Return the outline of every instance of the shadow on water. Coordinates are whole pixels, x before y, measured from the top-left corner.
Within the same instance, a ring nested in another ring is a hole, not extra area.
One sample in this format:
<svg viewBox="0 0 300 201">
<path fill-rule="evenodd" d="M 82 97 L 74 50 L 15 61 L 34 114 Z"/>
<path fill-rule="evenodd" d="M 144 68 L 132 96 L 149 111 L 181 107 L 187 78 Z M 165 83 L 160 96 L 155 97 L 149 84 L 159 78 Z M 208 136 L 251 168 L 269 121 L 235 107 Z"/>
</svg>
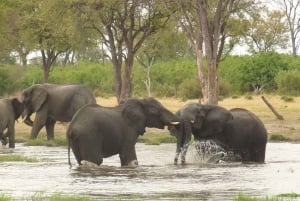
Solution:
<svg viewBox="0 0 300 201">
<path fill-rule="evenodd" d="M 148 145 L 138 143 L 136 147 L 138 160 L 140 165 L 136 168 L 121 168 L 118 156 L 106 158 L 101 166 L 92 166 L 88 165 L 78 166 L 73 156 L 71 158 L 73 165 L 72 169 L 69 169 L 67 157 L 67 149 L 59 147 L 27 147 L 17 144 L 16 149 L 8 151 L 0 150 L 0 154 L 16 154 L 39 159 L 38 163 L 16 162 L 0 162 L 0 194 L 5 194 L 20 199 L 33 195 L 39 191 L 48 195 L 58 193 L 71 195 L 75 194 L 90 196 L 99 199 L 133 199 L 154 200 L 160 198 L 169 199 L 177 199 L 226 200 L 231 199 L 241 193 L 252 196 L 270 196 L 285 193 L 300 193 L 300 156 L 300 145 L 287 143 L 271 143 L 267 144 L 266 164 L 243 164 L 239 162 L 208 163 L 195 158 L 196 148 L 191 146 L 188 152 L 186 165 L 173 165 L 173 160 L 176 144 Z"/>
</svg>

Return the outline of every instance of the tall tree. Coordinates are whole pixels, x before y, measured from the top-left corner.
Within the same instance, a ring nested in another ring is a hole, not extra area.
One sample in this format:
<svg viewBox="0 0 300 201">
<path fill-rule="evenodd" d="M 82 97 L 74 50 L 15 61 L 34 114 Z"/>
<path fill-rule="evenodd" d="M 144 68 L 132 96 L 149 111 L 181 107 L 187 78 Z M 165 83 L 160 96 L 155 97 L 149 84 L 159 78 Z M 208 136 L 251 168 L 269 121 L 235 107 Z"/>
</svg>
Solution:
<svg viewBox="0 0 300 201">
<path fill-rule="evenodd" d="M 242 17 L 241 11 L 246 9 L 253 8 L 255 2 L 251 0 L 175 0 L 177 1 L 169 0 L 163 0 L 165 7 L 169 12 L 180 24 L 189 39 L 190 43 L 193 44 L 196 55 L 197 61 L 198 75 L 203 96 L 205 103 L 216 104 L 218 103 L 218 84 L 217 67 L 223 53 L 226 42 L 234 38 L 229 36 L 231 32 L 229 28 L 232 20 L 237 20 Z M 232 49 L 233 43 L 229 42 L 230 44 L 229 49 Z"/>
<path fill-rule="evenodd" d="M 69 8 L 69 3 L 65 0 L 33 0 L 31 1 L 20 1 L 22 2 L 21 6 L 26 12 L 23 18 L 22 25 L 21 29 L 23 30 L 27 42 L 36 50 L 40 51 L 42 58 L 44 74 L 44 81 L 48 82 L 50 71 L 52 66 L 56 60 L 58 56 L 75 47 L 80 44 L 81 38 L 81 34 L 77 30 L 78 26 L 74 22 L 73 14 Z"/>
<path fill-rule="evenodd" d="M 292 44 L 292 52 L 294 56 L 297 56 L 297 54 L 300 44 L 300 36 L 299 38 L 300 30 L 300 1 L 298 0 L 277 0 L 285 15 L 287 20 L 287 24 L 289 28 L 291 42 Z"/>
<path fill-rule="evenodd" d="M 86 2 L 78 1 L 72 4 L 81 12 L 81 18 L 86 20 L 86 26 L 95 30 L 103 41 L 108 51 L 107 55 L 113 64 L 114 72 L 114 86 L 115 94 L 119 103 L 132 96 L 132 71 L 135 55 L 142 45 L 145 40 L 165 25 L 168 20 L 168 16 L 161 11 L 160 6 L 155 0 L 112 0 L 110 1 L 88 1 Z M 121 69 L 123 65 L 125 69 Z"/>
<path fill-rule="evenodd" d="M 187 39 L 181 29 L 177 26 L 177 22 L 174 22 L 174 20 L 169 20 L 169 21 L 165 28 L 158 31 L 144 42 L 138 53 L 136 54 L 136 58 L 139 63 L 143 68 L 146 74 L 146 77 L 144 81 L 149 97 L 152 93 L 151 90 L 151 68 L 154 63 L 158 60 L 167 61 L 176 58 L 182 58 L 186 57 L 191 56 L 190 46 Z"/>
<path fill-rule="evenodd" d="M 288 37 L 286 33 L 288 32 L 288 28 L 285 21 L 283 20 L 284 14 L 283 12 L 274 10 L 276 11 L 272 11 L 264 13 L 262 13 L 268 15 L 265 17 L 259 13 L 253 16 L 252 20 L 250 22 L 248 34 L 248 38 L 246 40 L 251 52 L 266 52 L 275 51 L 278 49 L 286 49 L 288 41 Z"/>
</svg>

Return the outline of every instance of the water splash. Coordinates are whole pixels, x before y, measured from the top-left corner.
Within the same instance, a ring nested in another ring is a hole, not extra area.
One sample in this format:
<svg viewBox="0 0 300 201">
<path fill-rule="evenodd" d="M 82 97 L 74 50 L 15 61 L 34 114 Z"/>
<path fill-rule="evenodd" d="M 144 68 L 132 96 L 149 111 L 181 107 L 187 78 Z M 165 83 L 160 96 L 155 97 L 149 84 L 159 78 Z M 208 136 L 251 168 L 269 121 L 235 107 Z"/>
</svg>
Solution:
<svg viewBox="0 0 300 201">
<path fill-rule="evenodd" d="M 212 140 L 203 140 L 201 141 L 196 141 L 190 146 L 189 155 L 191 155 L 193 162 L 208 163 L 231 162 L 236 162 L 241 161 L 241 157 L 231 151 L 227 151 L 225 150 L 214 141 Z"/>
</svg>

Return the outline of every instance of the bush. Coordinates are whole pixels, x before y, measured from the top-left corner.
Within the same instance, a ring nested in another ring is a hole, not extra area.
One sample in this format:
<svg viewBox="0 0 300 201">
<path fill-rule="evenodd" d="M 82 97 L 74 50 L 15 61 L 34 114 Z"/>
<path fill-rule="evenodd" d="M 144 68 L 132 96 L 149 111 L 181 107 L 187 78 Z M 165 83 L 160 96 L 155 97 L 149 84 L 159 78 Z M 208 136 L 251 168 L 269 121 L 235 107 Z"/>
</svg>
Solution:
<svg viewBox="0 0 300 201">
<path fill-rule="evenodd" d="M 286 102 L 293 102 L 294 101 L 293 97 L 287 96 L 282 96 L 281 99 L 282 100 Z"/>
<path fill-rule="evenodd" d="M 280 71 L 277 76 L 276 79 L 276 81 L 278 88 L 279 93 L 285 95 L 296 96 L 300 95 L 300 70 L 290 70 L 288 71 Z"/>
<path fill-rule="evenodd" d="M 184 80 L 179 86 L 178 93 L 178 97 L 179 97 L 185 100 L 186 99 L 196 99 L 202 97 L 201 88 L 198 80 L 196 79 L 186 79 L 188 80 Z"/>
</svg>

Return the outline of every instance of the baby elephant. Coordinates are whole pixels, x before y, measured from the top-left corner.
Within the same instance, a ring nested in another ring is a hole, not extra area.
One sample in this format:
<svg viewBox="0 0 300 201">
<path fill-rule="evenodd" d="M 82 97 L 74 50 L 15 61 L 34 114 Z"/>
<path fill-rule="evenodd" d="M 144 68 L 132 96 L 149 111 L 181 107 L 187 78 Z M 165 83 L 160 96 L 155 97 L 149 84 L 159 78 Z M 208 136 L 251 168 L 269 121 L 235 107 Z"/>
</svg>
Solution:
<svg viewBox="0 0 300 201">
<path fill-rule="evenodd" d="M 24 109 L 24 107 L 22 103 L 16 98 L 11 98 L 13 99 L 0 99 L 0 139 L 3 145 L 7 145 L 7 138 L 6 140 L 7 136 L 9 140 L 9 145 L 10 149 L 15 147 L 15 120 L 17 120 L 20 116 Z M 7 129 L 7 130 L 6 134 L 4 134 L 5 129 Z"/>
<path fill-rule="evenodd" d="M 174 124 L 179 124 L 179 118 L 165 108 L 163 105 L 153 98 L 146 98 L 144 99 L 130 99 L 118 106 L 114 107 L 102 107 L 96 104 L 87 105 L 81 108 L 74 116 L 67 131 L 67 136 L 69 144 L 69 164 L 70 162 L 70 147 L 71 147 L 77 161 L 80 166 L 82 160 L 92 162 L 98 165 L 102 164 L 104 158 L 117 154 L 119 154 L 121 166 L 134 166 L 138 165 L 135 147 L 136 142 L 139 135 L 143 135 L 145 131 L 145 127 L 153 127 L 163 129 L 165 125 Z"/>
</svg>

